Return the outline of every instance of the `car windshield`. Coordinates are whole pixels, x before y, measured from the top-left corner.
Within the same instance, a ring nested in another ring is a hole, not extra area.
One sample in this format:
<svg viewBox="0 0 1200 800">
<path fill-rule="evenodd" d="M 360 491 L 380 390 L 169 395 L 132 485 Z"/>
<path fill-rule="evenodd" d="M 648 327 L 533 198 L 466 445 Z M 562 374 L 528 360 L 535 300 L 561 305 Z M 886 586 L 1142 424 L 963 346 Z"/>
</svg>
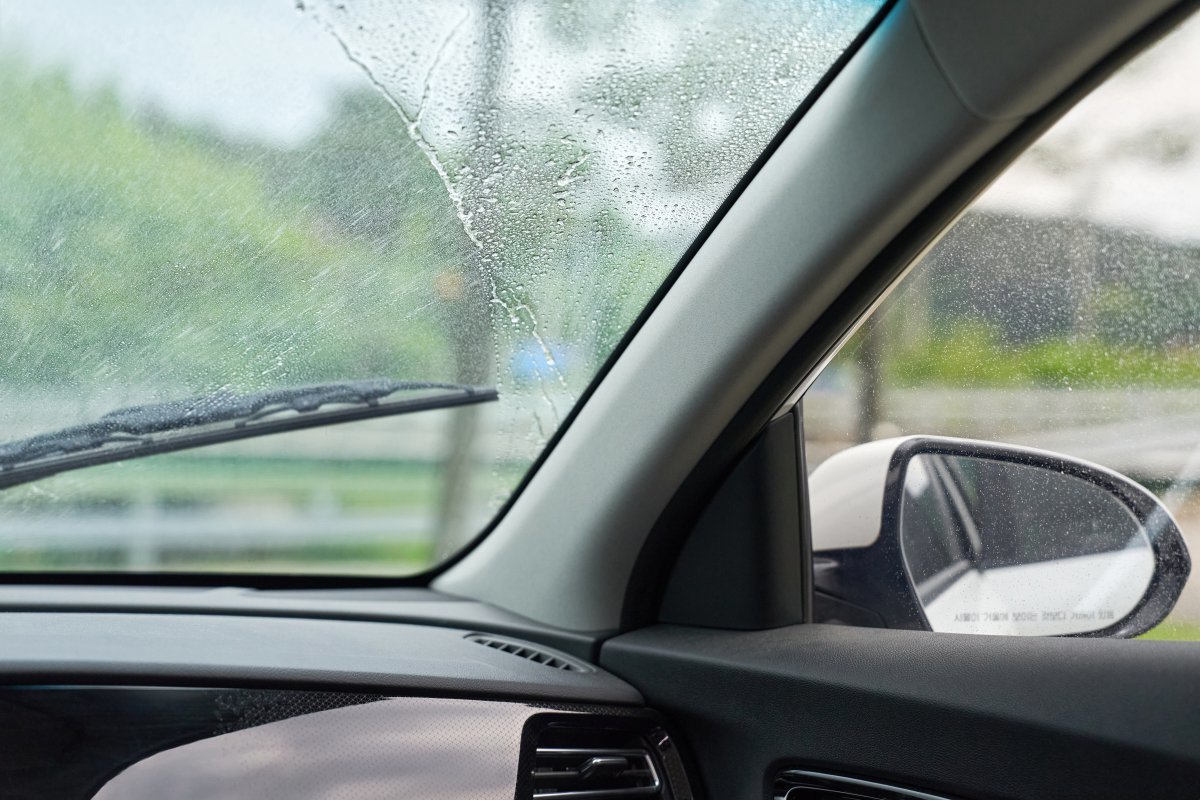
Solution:
<svg viewBox="0 0 1200 800">
<path fill-rule="evenodd" d="M 825 72 L 877 12 L 882 1 L 777 0 L 645 2 L 220 0 L 211 3 L 0 0 L 0 554 L 0 570 L 405 574 L 423 571 L 471 541 L 501 510 L 674 265 Z"/>
</svg>

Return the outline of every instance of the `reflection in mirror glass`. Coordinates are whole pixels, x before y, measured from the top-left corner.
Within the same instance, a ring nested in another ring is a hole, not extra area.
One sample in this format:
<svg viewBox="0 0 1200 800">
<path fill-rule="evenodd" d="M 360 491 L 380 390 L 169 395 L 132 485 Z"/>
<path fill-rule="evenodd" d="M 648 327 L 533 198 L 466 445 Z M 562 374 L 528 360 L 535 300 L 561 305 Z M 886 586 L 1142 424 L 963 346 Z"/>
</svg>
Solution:
<svg viewBox="0 0 1200 800">
<path fill-rule="evenodd" d="M 900 535 L 905 565 L 933 631 L 1021 635 L 1052 635 L 1108 628 L 1131 612 L 1145 593 L 1154 574 L 1154 555 L 1144 526 L 1116 496 L 1089 481 L 1049 469 L 977 457 L 923 454 L 908 462 L 900 509 Z"/>
</svg>

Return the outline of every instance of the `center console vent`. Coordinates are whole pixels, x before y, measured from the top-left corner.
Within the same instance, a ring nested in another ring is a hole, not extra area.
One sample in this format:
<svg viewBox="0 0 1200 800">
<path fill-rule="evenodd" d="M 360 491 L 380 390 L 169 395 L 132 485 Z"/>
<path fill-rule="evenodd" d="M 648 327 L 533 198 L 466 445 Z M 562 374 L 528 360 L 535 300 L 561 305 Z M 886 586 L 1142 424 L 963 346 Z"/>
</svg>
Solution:
<svg viewBox="0 0 1200 800">
<path fill-rule="evenodd" d="M 611 798 L 657 797 L 662 794 L 662 784 L 653 758 L 645 747 L 615 748 L 537 747 L 532 774 L 533 797 L 540 800 L 555 800 L 562 798 L 605 800 Z"/>
<path fill-rule="evenodd" d="M 776 780 L 773 794 L 776 800 L 950 800 L 944 797 L 909 788 L 900 787 L 860 778 L 854 778 L 793 768 L 780 773 Z"/>
<path fill-rule="evenodd" d="M 680 748 L 666 729 L 662 717 L 648 709 L 626 709 L 619 713 L 591 712 L 585 707 L 569 715 L 548 707 L 547 712 L 530 719 L 523 737 L 516 800 L 695 800 Z"/>
</svg>

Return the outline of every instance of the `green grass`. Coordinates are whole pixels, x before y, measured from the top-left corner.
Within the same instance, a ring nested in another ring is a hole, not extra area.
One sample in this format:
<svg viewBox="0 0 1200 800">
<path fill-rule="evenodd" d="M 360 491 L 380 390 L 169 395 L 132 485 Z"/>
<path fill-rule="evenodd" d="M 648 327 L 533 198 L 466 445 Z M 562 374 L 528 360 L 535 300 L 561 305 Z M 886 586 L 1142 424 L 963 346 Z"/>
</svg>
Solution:
<svg viewBox="0 0 1200 800">
<path fill-rule="evenodd" d="M 297 505 L 309 502 L 317 491 L 334 498 L 339 507 L 350 510 L 417 509 L 429 506 L 438 496 L 440 469 L 434 464 L 410 462 L 268 458 L 209 457 L 192 455 L 168 455 L 142 461 L 122 462 L 62 477 L 62 483 L 71 483 L 71 495 L 82 503 L 117 498 L 132 499 L 131 489 L 150 494 L 174 505 L 227 503 L 235 499 L 275 500 Z"/>
<path fill-rule="evenodd" d="M 111 514 L 136 516 L 147 505 L 153 514 L 202 512 L 236 513 L 242 508 L 250 520 L 260 513 L 378 516 L 427 522 L 429 528 L 423 540 L 413 541 L 411 530 L 402 541 L 381 541 L 377 533 L 359 538 L 350 533 L 332 542 L 291 546 L 277 542 L 267 546 L 257 543 L 249 527 L 244 541 L 219 550 L 174 545 L 155 553 L 154 569 L 168 571 L 360 574 L 404 575 L 422 571 L 436 561 L 434 532 L 443 486 L 443 466 L 435 462 L 198 455 L 185 453 L 156 456 L 65 473 L 0 493 L 0 515 L 45 514 L 69 521 L 73 515 Z M 108 544 L 81 549 L 17 539 L 0 548 L 0 571 L 122 570 L 131 567 L 129 549 Z M 474 474 L 472 494 L 476 502 L 511 491 L 523 473 L 523 465 L 512 464 Z"/>
<path fill-rule="evenodd" d="M 66 507 L 123 507 L 136 503 L 142 496 L 171 507 L 230 505 L 242 502 L 271 503 L 306 506 L 319 497 L 333 501 L 339 509 L 358 511 L 424 510 L 435 506 L 441 493 L 442 467 L 436 463 L 409 461 L 240 457 L 218 457 L 172 454 L 128 461 L 65 473 L 39 482 L 6 490 L 0 497 L 0 506 L 28 511 L 59 509 Z M 523 465 L 504 465 L 476 479 L 484 481 L 489 494 L 515 485 L 523 471 Z"/>
<path fill-rule="evenodd" d="M 1169 618 L 1153 629 L 1137 638 L 1155 640 L 1184 641 L 1200 641 L 1200 623 L 1177 621 Z"/>
<path fill-rule="evenodd" d="M 189 572 L 303 574 L 404 575 L 418 573 L 428 568 L 435 562 L 433 542 L 352 542 L 332 544 L 241 550 L 221 553 L 168 550 L 161 553 L 153 569 L 164 572 Z M 122 550 L 95 550 L 84 553 L 55 549 L 21 549 L 4 552 L 1 570 L 11 572 L 66 571 L 70 572 L 119 571 L 129 568 L 128 555 Z"/>
<path fill-rule="evenodd" d="M 943 385 L 980 387 L 1003 386 L 1087 387 L 1122 386 L 1195 386 L 1200 384 L 1200 349 L 1182 347 L 1177 349 L 1121 346 L 1094 339 L 1056 338 L 1026 345 L 1006 344 L 994 329 L 982 323 L 965 322 L 918 345 L 885 354 L 884 368 L 892 385 L 904 386 Z"/>
</svg>

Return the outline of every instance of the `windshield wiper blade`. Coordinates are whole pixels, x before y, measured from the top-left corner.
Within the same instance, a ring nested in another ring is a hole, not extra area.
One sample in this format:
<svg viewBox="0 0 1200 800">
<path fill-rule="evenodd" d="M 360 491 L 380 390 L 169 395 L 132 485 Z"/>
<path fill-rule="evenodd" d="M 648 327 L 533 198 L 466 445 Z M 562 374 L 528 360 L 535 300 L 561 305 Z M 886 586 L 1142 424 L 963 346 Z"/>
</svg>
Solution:
<svg viewBox="0 0 1200 800">
<path fill-rule="evenodd" d="M 21 484 L 67 470 L 282 432 L 372 418 L 493 401 L 498 399 L 497 389 L 458 384 L 373 378 L 275 389 L 245 394 L 223 391 L 192 398 L 124 408 L 108 413 L 92 422 L 67 427 L 0 445 L 0 489 Z"/>
</svg>

